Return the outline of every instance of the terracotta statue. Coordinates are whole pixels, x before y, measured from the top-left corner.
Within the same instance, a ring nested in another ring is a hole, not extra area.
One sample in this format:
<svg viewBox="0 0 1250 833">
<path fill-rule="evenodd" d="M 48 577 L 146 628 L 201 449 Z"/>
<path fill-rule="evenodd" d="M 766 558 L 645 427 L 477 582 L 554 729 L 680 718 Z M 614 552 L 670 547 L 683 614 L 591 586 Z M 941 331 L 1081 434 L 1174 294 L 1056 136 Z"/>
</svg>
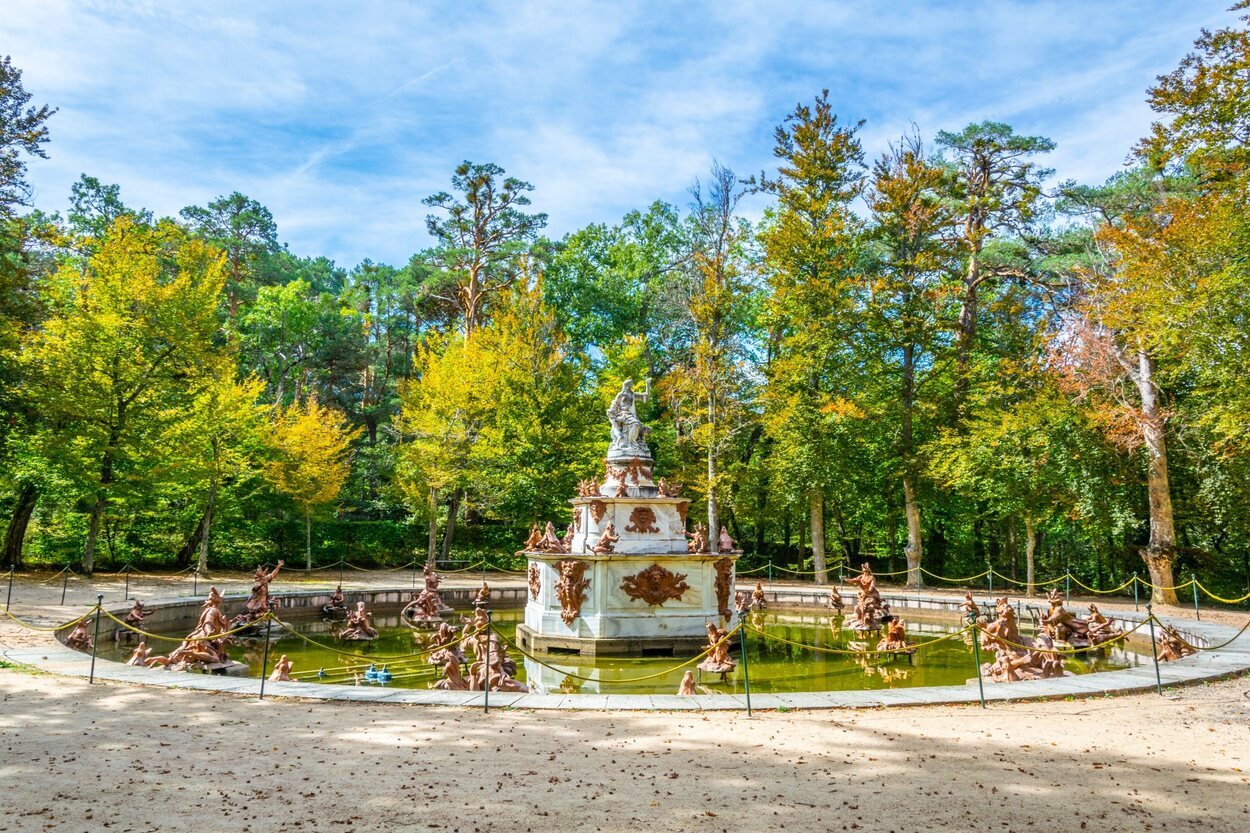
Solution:
<svg viewBox="0 0 1250 833">
<path fill-rule="evenodd" d="M 293 663 L 289 659 L 287 655 L 282 655 L 275 665 L 268 679 L 273 682 L 291 681 L 290 673 L 293 667 Z"/>
<path fill-rule="evenodd" d="M 475 607 L 481 607 L 488 606 L 491 598 L 491 592 L 487 582 L 483 580 L 481 588 L 478 590 L 473 603 Z"/>
<path fill-rule="evenodd" d="M 854 613 L 854 619 L 849 623 L 852 630 L 863 632 L 875 631 L 880 629 L 882 616 L 885 612 L 885 607 L 878 591 L 875 578 L 868 563 L 862 563 L 860 575 L 847 580 L 857 588 L 857 598 Z"/>
<path fill-rule="evenodd" d="M 84 619 L 76 624 L 67 636 L 65 640 L 65 644 L 72 648 L 83 651 L 90 651 L 93 646 L 93 639 L 86 619 Z"/>
<path fill-rule="evenodd" d="M 485 652 L 489 657 L 489 664 L 480 651 L 478 661 L 471 664 L 469 681 L 470 690 L 484 690 L 488 684 L 491 691 L 513 692 L 524 693 L 529 691 L 528 687 L 513 678 L 517 671 L 516 663 L 508 655 L 497 635 L 493 632 L 489 635 L 488 648 Z"/>
<path fill-rule="evenodd" d="M 442 580 L 440 575 L 436 572 L 432 563 L 427 562 L 423 569 L 423 579 L 426 591 L 437 593 Z"/>
<path fill-rule="evenodd" d="M 622 481 L 618 486 L 614 497 L 629 497 L 628 486 L 626 482 Z"/>
<path fill-rule="evenodd" d="M 151 652 L 146 643 L 141 641 L 136 647 L 127 661 L 125 665 L 142 667 L 146 666 L 146 664 Z"/>
<path fill-rule="evenodd" d="M 561 620 L 569 627 L 579 615 L 581 607 L 586 598 L 586 590 L 591 582 L 583 577 L 590 562 L 570 559 L 557 562 L 556 567 L 558 577 L 553 588 L 561 605 Z"/>
<path fill-rule="evenodd" d="M 1193 654 L 1197 651 L 1189 645 L 1175 628 L 1169 625 L 1163 625 L 1156 641 L 1158 646 L 1158 658 L 1163 661 L 1173 661 Z"/>
<path fill-rule="evenodd" d="M 751 595 L 751 609 L 758 611 L 764 611 L 767 607 L 767 602 L 764 589 L 761 582 L 757 582 L 757 584 Z"/>
<path fill-rule="evenodd" d="M 480 606 L 475 608 L 473 618 L 462 617 L 462 636 L 460 647 L 463 654 L 476 657 L 486 638 L 489 620 L 485 608 Z"/>
<path fill-rule="evenodd" d="M 365 601 L 358 601 L 354 610 L 348 613 L 343 629 L 339 634 L 339 638 L 344 641 L 371 641 L 377 637 L 377 630 L 372 626 L 370 614 L 366 611 Z"/>
<path fill-rule="evenodd" d="M 677 693 L 678 696 L 692 696 L 697 694 L 694 672 L 690 670 L 686 670 L 680 683 Z"/>
<path fill-rule="evenodd" d="M 1041 620 L 1042 632 L 1057 642 L 1064 642 L 1076 648 L 1085 648 L 1090 645 L 1089 626 L 1087 621 L 1066 610 L 1062 593 L 1057 588 L 1049 591 L 1048 599 L 1050 606 L 1048 613 Z"/>
<path fill-rule="evenodd" d="M 346 610 L 345 597 L 340 584 L 332 594 L 329 600 L 322 608 L 323 615 L 330 617 L 335 617 Z"/>
<path fill-rule="evenodd" d="M 413 593 L 410 601 L 401 612 L 401 616 L 409 625 L 428 626 L 436 625 L 442 621 L 441 612 L 445 607 L 437 592 L 426 589 L 417 593 Z"/>
<path fill-rule="evenodd" d="M 972 622 L 980 621 L 982 617 L 982 613 L 971 592 L 967 591 L 964 600 L 960 605 L 960 609 L 962 613 L 962 617 L 965 621 Z"/>
<path fill-rule="evenodd" d="M 266 572 L 264 566 L 258 566 L 254 575 L 250 596 L 245 605 L 244 612 L 235 617 L 232 623 L 235 628 L 254 622 L 264 616 L 270 609 L 270 601 L 269 586 L 276 577 L 284 564 L 284 560 L 279 560 L 272 571 Z"/>
<path fill-rule="evenodd" d="M 545 529 L 536 548 L 538 551 L 558 553 L 564 551 L 564 545 L 557 535 L 553 523 L 549 521 L 545 524 Z"/>
<path fill-rule="evenodd" d="M 707 527 L 701 523 L 696 523 L 694 527 L 694 531 L 686 533 L 690 540 L 688 544 L 688 552 L 698 554 L 710 552 L 710 546 L 707 535 Z"/>
<path fill-rule="evenodd" d="M 432 687 L 439 690 L 456 691 L 469 691 L 469 682 L 464 678 L 461 668 L 461 661 L 455 657 L 449 657 L 443 665 L 443 674 L 442 678 L 433 683 Z"/>
<path fill-rule="evenodd" d="M 983 646 L 994 654 L 994 662 L 982 664 L 982 673 L 994 682 L 1012 682 L 1065 676 L 1069 674 L 1064 667 L 1062 656 L 1054 651 L 1054 640 L 1044 632 L 1031 639 L 1020 635 L 1015 612 L 1007 597 L 1001 597 L 996 602 L 996 620 L 981 629 L 983 636 Z"/>
<path fill-rule="evenodd" d="M 595 497 L 599 496 L 599 486 L 595 479 L 584 479 L 579 481 L 577 488 L 578 497 Z"/>
<path fill-rule="evenodd" d="M 160 666 L 172 671 L 199 670 L 208 670 L 230 664 L 227 648 L 235 641 L 227 633 L 231 628 L 231 624 L 222 610 L 224 599 L 216 587 L 210 587 L 208 598 L 203 604 L 197 625 L 178 647 L 165 656 L 148 657 L 147 667 Z"/>
<path fill-rule="evenodd" d="M 1092 603 L 1089 606 L 1089 616 L 1087 620 L 1088 636 L 1091 646 L 1104 646 L 1110 643 L 1117 641 L 1123 637 L 1122 629 L 1100 612 L 1096 604 Z"/>
<path fill-rule="evenodd" d="M 844 602 L 842 598 L 840 588 L 836 587 L 831 591 L 828 603 L 829 608 L 835 612 L 835 615 L 842 615 L 844 610 Z"/>
<path fill-rule="evenodd" d="M 727 674 L 736 668 L 736 663 L 729 654 L 729 643 L 726 630 L 719 628 L 714 622 L 707 622 L 708 644 L 704 647 L 708 654 L 704 660 L 698 664 L 698 668 L 708 672 L 721 674 L 723 680 Z"/>
<path fill-rule="evenodd" d="M 459 635 L 455 627 L 443 620 L 439 625 L 438 629 L 432 636 L 432 647 L 436 650 L 432 650 L 427 660 L 428 664 L 442 665 L 451 657 L 463 662 L 465 658 L 459 643 Z"/>
<path fill-rule="evenodd" d="M 907 640 L 904 621 L 899 617 L 893 615 L 887 625 L 886 632 L 876 647 L 878 651 L 907 654 L 916 653 L 914 649 Z"/>
<path fill-rule="evenodd" d="M 592 551 L 597 554 L 608 554 L 614 552 L 615 545 L 619 540 L 619 535 L 616 533 L 614 524 L 609 522 L 603 532 L 597 543 L 593 546 Z"/>
<path fill-rule="evenodd" d="M 535 522 L 532 526 L 523 547 L 524 551 L 537 551 L 539 545 L 542 539 L 542 533 L 539 526 Z"/>
<path fill-rule="evenodd" d="M 679 497 L 681 493 L 681 487 L 676 484 L 670 484 L 665 478 L 661 477 L 657 485 L 658 496 L 672 498 Z"/>
<path fill-rule="evenodd" d="M 152 612 L 146 609 L 141 601 L 136 600 L 132 608 L 126 615 L 123 621 L 127 624 L 137 627 L 141 625 L 146 617 Z"/>
<path fill-rule="evenodd" d="M 573 549 L 575 532 L 575 524 L 570 523 L 566 529 L 566 532 L 561 542 L 561 551 L 565 553 L 572 553 Z"/>
<path fill-rule="evenodd" d="M 732 553 L 736 551 L 736 545 L 725 526 L 722 526 L 718 538 L 718 550 L 722 553 Z"/>
</svg>

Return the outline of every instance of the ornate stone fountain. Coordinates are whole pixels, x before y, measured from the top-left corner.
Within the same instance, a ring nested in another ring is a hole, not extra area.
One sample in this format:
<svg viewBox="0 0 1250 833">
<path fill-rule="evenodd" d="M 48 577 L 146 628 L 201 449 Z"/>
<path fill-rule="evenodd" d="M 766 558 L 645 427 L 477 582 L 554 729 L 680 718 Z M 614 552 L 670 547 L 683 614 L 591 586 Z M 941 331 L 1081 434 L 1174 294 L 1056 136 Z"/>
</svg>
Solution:
<svg viewBox="0 0 1250 833">
<path fill-rule="evenodd" d="M 626 381 L 607 412 L 612 431 L 603 480 L 584 480 L 572 502 L 573 520 L 562 539 L 549 521 L 544 532 L 534 527 L 522 553 L 527 557 L 529 594 L 523 622 L 516 635 L 526 650 L 601 655 L 679 654 L 700 651 L 706 638 L 708 622 L 723 622 L 730 616 L 736 551 L 711 553 L 706 532 L 689 536 L 686 531 L 688 501 L 662 479 L 658 485 L 654 480 L 653 459 L 645 440 L 650 430 L 638 420 L 634 399 L 646 397 Z"/>
</svg>

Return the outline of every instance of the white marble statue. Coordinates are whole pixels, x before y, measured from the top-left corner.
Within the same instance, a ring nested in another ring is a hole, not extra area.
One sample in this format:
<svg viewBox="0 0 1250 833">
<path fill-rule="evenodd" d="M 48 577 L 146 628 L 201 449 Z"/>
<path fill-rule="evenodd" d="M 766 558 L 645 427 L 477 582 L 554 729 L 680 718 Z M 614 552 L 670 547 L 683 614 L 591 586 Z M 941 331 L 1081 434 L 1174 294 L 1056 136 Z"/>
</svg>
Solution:
<svg viewBox="0 0 1250 833">
<path fill-rule="evenodd" d="M 607 413 L 611 426 L 611 441 L 608 456 L 651 456 L 645 440 L 650 429 L 641 423 L 636 413 L 635 399 L 646 401 L 650 392 L 634 392 L 632 379 L 623 381 L 621 389 L 614 399 Z"/>
</svg>

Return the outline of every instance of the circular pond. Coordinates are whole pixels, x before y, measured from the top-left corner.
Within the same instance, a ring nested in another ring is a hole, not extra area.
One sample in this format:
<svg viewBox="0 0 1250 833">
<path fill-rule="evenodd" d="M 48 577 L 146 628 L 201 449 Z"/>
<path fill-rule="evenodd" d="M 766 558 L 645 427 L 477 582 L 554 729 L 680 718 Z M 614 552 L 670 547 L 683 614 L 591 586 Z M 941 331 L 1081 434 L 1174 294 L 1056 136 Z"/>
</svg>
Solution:
<svg viewBox="0 0 1250 833">
<path fill-rule="evenodd" d="M 961 628 L 954 616 L 908 611 L 908 639 L 923 646 L 914 656 L 894 656 L 863 652 L 876 647 L 876 636 L 866 639 L 841 626 L 842 619 L 818 612 L 772 609 L 752 619 L 766 636 L 749 635 L 747 661 L 725 677 L 696 672 L 706 693 L 731 694 L 742 692 L 745 665 L 749 667 L 752 692 L 765 693 L 874 690 L 906 687 L 962 685 L 977 674 L 969 635 L 954 635 Z M 340 642 L 336 635 L 339 624 L 313 616 L 283 613 L 284 628 L 274 624 L 269 655 L 270 668 L 283 653 L 293 662 L 292 680 L 314 683 L 428 689 L 441 672 L 419 652 L 432 645 L 430 632 L 414 631 L 401 621 L 398 609 L 377 608 L 372 617 L 380 635 L 372 642 Z M 537 693 L 592 694 L 674 694 L 688 664 L 682 656 L 600 657 L 549 654 L 536 658 L 525 657 L 509 646 L 509 655 L 517 664 L 517 677 Z M 1139 666 L 1144 658 L 1127 647 L 1078 655 L 1066 660 L 1067 669 L 1077 675 Z M 245 664 L 249 677 L 261 676 L 264 639 L 243 639 L 231 649 L 231 658 Z M 515 643 L 515 629 L 523 614 L 519 607 L 495 609 L 493 622 L 505 640 Z M 137 640 L 131 634 L 120 642 L 101 641 L 100 656 L 125 662 Z M 151 629 L 160 635 L 181 639 L 195 623 L 192 619 L 164 623 Z M 383 684 L 366 678 L 370 666 L 387 669 L 391 678 Z M 462 611 L 448 621 L 457 622 Z"/>
</svg>

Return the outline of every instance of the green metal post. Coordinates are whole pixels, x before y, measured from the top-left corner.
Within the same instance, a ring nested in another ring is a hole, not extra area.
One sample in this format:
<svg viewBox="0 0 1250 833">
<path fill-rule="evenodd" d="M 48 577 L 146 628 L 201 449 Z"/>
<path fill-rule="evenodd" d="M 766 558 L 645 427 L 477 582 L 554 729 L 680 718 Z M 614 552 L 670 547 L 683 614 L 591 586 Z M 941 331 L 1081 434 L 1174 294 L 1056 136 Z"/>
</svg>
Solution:
<svg viewBox="0 0 1250 833">
<path fill-rule="evenodd" d="M 123 571 L 125 578 L 124 600 L 129 600 L 129 577 L 131 566 L 128 562 L 124 567 Z"/>
<path fill-rule="evenodd" d="M 63 572 L 64 577 L 63 582 L 62 594 L 60 604 L 64 606 L 67 590 L 67 585 L 70 572 L 68 566 Z"/>
<path fill-rule="evenodd" d="M 1132 584 L 1133 588 L 1134 604 L 1135 613 L 1139 610 L 1139 584 L 1138 573 L 1133 573 L 1133 580 Z"/>
<path fill-rule="evenodd" d="M 198 566 L 194 567 L 192 572 L 193 578 L 193 596 L 198 596 Z"/>
<path fill-rule="evenodd" d="M 1195 574 L 1191 573 L 1191 583 L 1195 615 L 1196 619 L 1200 621 L 1201 618 L 1199 606 L 1198 587 Z"/>
<path fill-rule="evenodd" d="M 1158 693 L 1162 695 L 1161 677 L 1159 666 L 1158 650 L 1155 636 L 1154 619 L 1152 611 L 1152 604 L 1148 601 L 1146 608 L 1148 615 L 1148 622 L 1150 630 L 1152 652 L 1156 677 L 1156 685 Z"/>
<path fill-rule="evenodd" d="M 89 677 L 89 684 L 93 684 L 95 667 L 96 663 L 97 647 L 99 639 L 100 619 L 101 615 L 103 594 L 99 594 L 97 598 L 97 604 L 95 612 L 94 637 L 93 639 L 91 661 Z"/>
<path fill-rule="evenodd" d="M 1070 587 L 1071 581 L 1070 566 L 1065 568 L 1065 604 L 1069 603 L 1070 593 Z"/>
<path fill-rule="evenodd" d="M 745 612 L 740 610 L 739 614 L 741 639 L 741 655 L 743 668 L 744 686 L 747 713 L 748 717 L 752 716 L 751 694 L 750 689 L 749 664 L 748 625 Z"/>
<path fill-rule="evenodd" d="M 487 618 L 486 635 L 486 656 L 484 662 L 484 679 L 483 683 L 484 697 L 484 713 L 489 715 L 489 700 L 491 663 L 492 655 L 490 638 L 492 630 L 492 613 L 489 607 L 486 611 Z"/>
<path fill-rule="evenodd" d="M 771 559 L 768 562 L 768 578 L 770 585 L 773 581 L 773 563 Z"/>
<path fill-rule="evenodd" d="M 988 573 L 988 591 L 992 597 L 993 591 L 993 580 L 994 572 L 992 566 L 987 563 Z"/>
<path fill-rule="evenodd" d="M 259 699 L 263 700 L 264 695 L 265 683 L 267 679 L 267 670 L 273 614 L 273 607 L 271 602 L 266 621 L 265 642 L 263 650 L 262 669 L 262 673 L 260 681 L 260 686 Z"/>
<path fill-rule="evenodd" d="M 968 621 L 972 628 L 973 645 L 977 676 L 980 704 L 983 709 L 987 708 L 984 694 L 984 689 L 979 646 L 979 631 L 977 627 L 974 614 L 970 612 L 968 615 Z"/>
</svg>

